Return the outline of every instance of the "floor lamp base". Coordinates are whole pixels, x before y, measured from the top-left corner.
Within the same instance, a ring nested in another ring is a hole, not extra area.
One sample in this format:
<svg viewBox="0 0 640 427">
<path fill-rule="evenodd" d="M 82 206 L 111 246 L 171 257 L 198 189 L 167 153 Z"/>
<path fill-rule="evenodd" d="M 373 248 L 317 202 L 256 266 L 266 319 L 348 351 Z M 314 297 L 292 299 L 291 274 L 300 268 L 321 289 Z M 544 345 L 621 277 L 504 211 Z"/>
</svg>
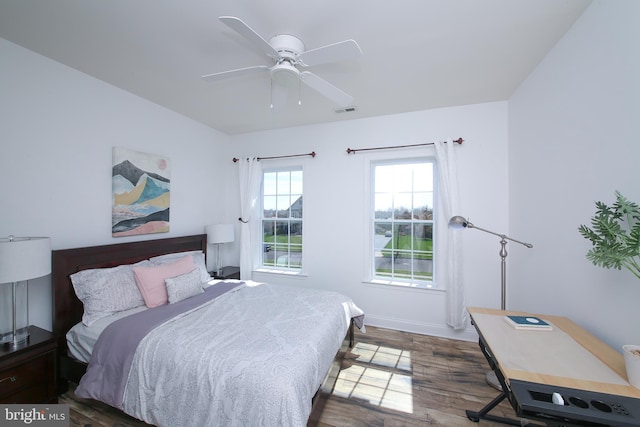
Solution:
<svg viewBox="0 0 640 427">
<path fill-rule="evenodd" d="M 494 371 L 488 371 L 486 375 L 486 380 L 487 384 L 488 384 L 494 388 L 499 391 L 502 391 L 502 387 Z"/>
</svg>

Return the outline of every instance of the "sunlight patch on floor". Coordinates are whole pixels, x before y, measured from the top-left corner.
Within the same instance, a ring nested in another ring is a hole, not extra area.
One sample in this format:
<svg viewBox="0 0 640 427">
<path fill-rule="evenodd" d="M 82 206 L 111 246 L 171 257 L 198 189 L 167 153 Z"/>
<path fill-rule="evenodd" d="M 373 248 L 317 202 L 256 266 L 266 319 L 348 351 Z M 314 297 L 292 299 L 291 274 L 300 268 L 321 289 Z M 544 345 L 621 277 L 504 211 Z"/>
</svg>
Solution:
<svg viewBox="0 0 640 427">
<path fill-rule="evenodd" d="M 362 399 L 374 405 L 413 414 L 412 376 L 394 372 L 398 369 L 411 372 L 411 356 L 409 351 L 361 343 L 357 343 L 351 351 L 352 355 L 357 355 L 353 365 L 340 371 L 332 394 L 346 398 Z M 362 365 L 365 363 L 377 366 L 373 367 Z"/>
</svg>

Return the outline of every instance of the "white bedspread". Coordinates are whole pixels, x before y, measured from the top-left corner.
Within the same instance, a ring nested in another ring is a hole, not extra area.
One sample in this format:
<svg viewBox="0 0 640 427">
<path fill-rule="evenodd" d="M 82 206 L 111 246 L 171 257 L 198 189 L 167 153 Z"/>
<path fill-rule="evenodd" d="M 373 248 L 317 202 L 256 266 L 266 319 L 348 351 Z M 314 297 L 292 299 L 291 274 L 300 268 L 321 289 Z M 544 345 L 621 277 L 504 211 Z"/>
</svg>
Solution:
<svg viewBox="0 0 640 427">
<path fill-rule="evenodd" d="M 138 346 L 125 392 L 123 411 L 154 425 L 170 427 L 190 426 L 305 426 L 311 410 L 312 398 L 320 385 L 344 339 L 351 318 L 364 314 L 348 297 L 338 293 L 280 285 L 253 284 L 240 287 L 189 313 L 167 322 L 147 335 Z"/>
</svg>

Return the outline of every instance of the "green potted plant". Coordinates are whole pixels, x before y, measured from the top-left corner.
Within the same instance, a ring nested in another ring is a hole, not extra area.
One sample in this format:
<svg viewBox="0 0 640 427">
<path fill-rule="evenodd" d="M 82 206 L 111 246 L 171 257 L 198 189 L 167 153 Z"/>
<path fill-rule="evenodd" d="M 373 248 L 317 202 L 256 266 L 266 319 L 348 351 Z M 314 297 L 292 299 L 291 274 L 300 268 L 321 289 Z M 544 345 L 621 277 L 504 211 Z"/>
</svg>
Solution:
<svg viewBox="0 0 640 427">
<path fill-rule="evenodd" d="M 596 213 L 591 219 L 591 227 L 581 225 L 578 230 L 586 239 L 590 240 L 593 246 L 587 253 L 586 257 L 595 265 L 607 268 L 627 269 L 640 279 L 640 206 L 628 200 L 616 190 L 616 202 L 609 206 L 602 202 L 596 202 Z M 623 352 L 628 380 L 635 388 L 640 388 L 640 345 L 623 345 Z"/>
<path fill-rule="evenodd" d="M 602 202 L 596 202 L 596 213 L 591 219 L 591 227 L 582 224 L 578 230 L 586 239 L 590 240 L 593 246 L 587 253 L 586 257 L 595 265 L 607 268 L 614 268 L 619 270 L 623 267 L 627 269 L 640 279 L 640 206 L 628 200 L 616 190 L 616 202 L 609 206 Z"/>
</svg>

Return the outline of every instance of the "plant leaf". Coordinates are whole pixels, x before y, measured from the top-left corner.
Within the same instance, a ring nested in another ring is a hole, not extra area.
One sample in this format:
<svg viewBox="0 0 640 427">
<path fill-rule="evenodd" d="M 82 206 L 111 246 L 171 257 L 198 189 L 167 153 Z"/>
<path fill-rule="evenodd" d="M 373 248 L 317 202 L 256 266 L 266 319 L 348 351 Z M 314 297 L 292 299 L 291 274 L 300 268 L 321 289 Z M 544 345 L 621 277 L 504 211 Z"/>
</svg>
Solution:
<svg viewBox="0 0 640 427">
<path fill-rule="evenodd" d="M 587 252 L 586 256 L 594 265 L 609 268 L 621 269 L 625 267 L 640 279 L 640 206 L 624 197 L 620 192 L 615 191 L 616 200 L 611 206 L 599 201 L 595 203 L 596 209 L 595 215 L 591 219 L 591 227 L 580 225 L 578 229 L 581 235 L 592 243 L 592 248 Z"/>
</svg>

